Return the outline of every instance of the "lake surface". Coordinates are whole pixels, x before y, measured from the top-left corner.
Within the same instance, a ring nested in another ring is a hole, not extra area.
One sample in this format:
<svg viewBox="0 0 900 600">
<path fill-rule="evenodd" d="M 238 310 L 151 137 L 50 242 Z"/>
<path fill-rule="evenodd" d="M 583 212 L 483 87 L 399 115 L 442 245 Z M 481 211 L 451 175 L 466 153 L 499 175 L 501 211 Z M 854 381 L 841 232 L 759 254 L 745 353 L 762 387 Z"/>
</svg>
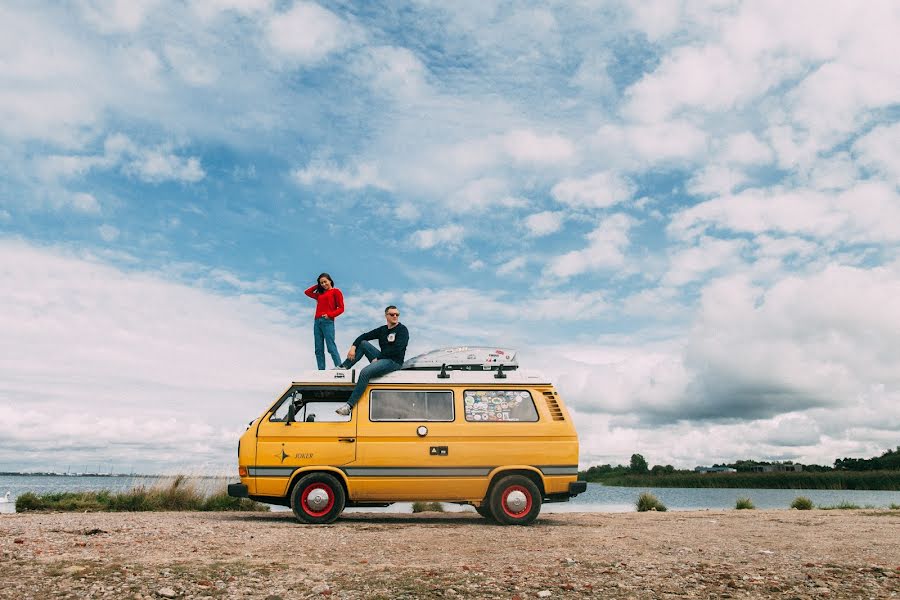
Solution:
<svg viewBox="0 0 900 600">
<path fill-rule="evenodd" d="M 545 504 L 541 512 L 627 512 L 635 510 L 634 505 L 640 493 L 650 491 L 671 510 L 733 509 L 738 498 L 750 498 L 758 509 L 788 509 L 792 501 L 799 496 L 809 497 L 816 506 L 832 506 L 844 502 L 866 507 L 888 508 L 891 504 L 900 505 L 900 491 L 834 490 L 805 490 L 718 488 L 660 488 L 616 487 L 590 483 L 586 492 L 566 503 Z M 39 494 L 69 491 L 94 491 L 99 490 L 126 491 L 138 486 L 166 485 L 173 481 L 171 477 L 20 476 L 0 476 L 0 498 L 10 491 L 11 503 L 0 503 L 0 511 L 9 512 L 17 496 L 29 491 Z M 221 489 L 231 480 L 224 478 L 191 478 L 190 481 L 202 491 L 209 492 Z M 384 508 L 347 509 L 351 512 L 411 512 L 411 503 L 397 503 Z M 469 510 L 473 509 L 452 504 L 444 504 L 447 511 Z M 272 510 L 284 510 L 281 506 Z"/>
</svg>

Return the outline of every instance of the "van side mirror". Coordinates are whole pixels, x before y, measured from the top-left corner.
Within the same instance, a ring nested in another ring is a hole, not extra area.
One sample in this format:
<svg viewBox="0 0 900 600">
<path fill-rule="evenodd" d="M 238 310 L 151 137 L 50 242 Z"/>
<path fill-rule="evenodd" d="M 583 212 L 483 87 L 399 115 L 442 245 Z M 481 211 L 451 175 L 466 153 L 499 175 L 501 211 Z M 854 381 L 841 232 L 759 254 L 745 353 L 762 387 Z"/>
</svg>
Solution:
<svg viewBox="0 0 900 600">
<path fill-rule="evenodd" d="M 296 406 L 292 400 L 289 404 L 288 412 L 286 418 L 285 425 L 289 427 L 294 420 L 296 415 Z"/>
</svg>

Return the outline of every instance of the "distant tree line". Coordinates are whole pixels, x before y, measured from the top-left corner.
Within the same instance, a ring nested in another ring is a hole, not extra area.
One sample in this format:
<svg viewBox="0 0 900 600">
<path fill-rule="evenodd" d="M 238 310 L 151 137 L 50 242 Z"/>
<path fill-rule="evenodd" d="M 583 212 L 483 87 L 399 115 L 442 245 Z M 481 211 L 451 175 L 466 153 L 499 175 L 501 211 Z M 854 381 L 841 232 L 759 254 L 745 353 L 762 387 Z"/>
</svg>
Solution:
<svg viewBox="0 0 900 600">
<path fill-rule="evenodd" d="M 640 454 L 636 453 L 632 455 L 628 466 L 607 464 L 590 466 L 587 470 L 579 472 L 580 478 L 588 481 L 614 478 L 629 475 L 647 475 L 660 476 L 693 473 L 693 469 L 676 469 L 671 465 L 655 465 L 651 468 L 645 458 Z M 900 470 L 900 445 L 894 450 L 888 450 L 880 456 L 867 459 L 843 458 L 835 460 L 833 467 L 811 464 L 803 464 L 803 470 L 809 472 L 848 471 L 889 471 Z M 767 465 L 793 465 L 792 461 L 774 462 L 743 459 L 730 463 L 714 464 L 713 467 L 728 467 L 740 472 L 752 472 L 755 467 Z"/>
</svg>

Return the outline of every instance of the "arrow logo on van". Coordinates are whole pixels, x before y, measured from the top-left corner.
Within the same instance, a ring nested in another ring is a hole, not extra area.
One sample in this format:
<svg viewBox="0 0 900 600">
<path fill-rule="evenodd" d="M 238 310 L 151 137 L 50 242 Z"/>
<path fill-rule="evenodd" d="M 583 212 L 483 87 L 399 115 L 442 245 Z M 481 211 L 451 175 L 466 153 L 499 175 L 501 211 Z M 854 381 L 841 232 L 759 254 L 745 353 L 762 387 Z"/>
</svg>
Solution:
<svg viewBox="0 0 900 600">
<path fill-rule="evenodd" d="M 281 463 L 285 462 L 283 461 L 289 456 L 285 453 L 284 448 L 284 444 L 282 444 L 281 453 Z"/>
</svg>

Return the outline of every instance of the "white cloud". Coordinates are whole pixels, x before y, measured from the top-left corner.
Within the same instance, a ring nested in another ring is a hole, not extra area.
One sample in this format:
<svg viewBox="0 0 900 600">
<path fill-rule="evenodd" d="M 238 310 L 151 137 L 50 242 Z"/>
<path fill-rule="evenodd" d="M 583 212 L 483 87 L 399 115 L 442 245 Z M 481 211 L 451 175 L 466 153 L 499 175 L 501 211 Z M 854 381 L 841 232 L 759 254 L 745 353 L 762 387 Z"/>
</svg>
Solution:
<svg viewBox="0 0 900 600">
<path fill-rule="evenodd" d="M 883 176 L 895 185 L 900 185 L 900 122 L 889 125 L 883 125 L 875 128 L 859 139 L 853 145 L 853 153 L 858 157 L 858 161 L 866 167 Z"/>
<path fill-rule="evenodd" d="M 123 134 L 115 134 L 108 137 L 104 144 L 104 155 L 49 155 L 39 160 L 38 171 L 47 179 L 80 177 L 95 169 L 105 170 L 119 167 L 123 173 L 150 183 L 158 183 L 166 181 L 176 181 L 191 183 L 202 180 L 206 174 L 197 157 L 183 157 L 173 153 L 171 145 L 162 145 L 154 147 L 141 147 Z"/>
<path fill-rule="evenodd" d="M 584 249 L 569 252 L 551 259 L 544 268 L 545 276 L 567 279 L 585 272 L 615 268 L 623 266 L 625 262 L 625 250 L 629 244 L 629 231 L 636 223 L 634 219 L 624 214 L 615 214 L 605 219 L 591 232 L 586 236 L 589 243 Z"/>
<path fill-rule="evenodd" d="M 70 195 L 69 198 L 69 204 L 75 209 L 82 212 L 91 213 L 100 213 L 100 206 L 97 200 L 92 194 L 83 192 L 78 192 Z"/>
<path fill-rule="evenodd" d="M 693 176 L 686 186 L 689 193 L 696 195 L 718 195 L 730 193 L 746 182 L 748 178 L 742 170 L 718 165 L 708 165 Z"/>
<path fill-rule="evenodd" d="M 606 208 L 629 199 L 634 192 L 634 186 L 627 180 L 615 173 L 601 172 L 582 179 L 565 179 L 553 186 L 551 193 L 558 202 L 577 208 Z"/>
<path fill-rule="evenodd" d="M 527 264 L 527 259 L 523 256 L 517 256 L 499 265 L 496 271 L 498 275 L 504 276 L 519 272 L 523 270 Z"/>
<path fill-rule="evenodd" d="M 684 106 L 696 107 L 706 111 L 719 111 L 731 108 L 740 101 L 760 93 L 777 82 L 782 73 L 774 72 L 774 64 L 765 64 L 760 60 L 746 60 L 735 56 L 727 49 L 717 45 L 710 45 L 703 47 L 687 47 L 677 48 L 664 58 L 663 62 L 653 73 L 646 76 L 628 90 L 629 103 L 625 112 L 636 120 L 646 122 L 659 122 L 667 119 Z"/>
<path fill-rule="evenodd" d="M 457 247 L 466 234 L 464 228 L 458 225 L 448 225 L 442 228 L 418 230 L 411 235 L 411 241 L 414 246 L 421 249 L 429 249 L 439 246 Z"/>
<path fill-rule="evenodd" d="M 707 135 L 699 126 L 684 120 L 674 120 L 666 122 L 643 124 L 605 125 L 599 128 L 590 143 L 607 159 L 628 168 L 646 167 L 647 163 L 695 161 L 703 157 L 707 154 Z"/>
<path fill-rule="evenodd" d="M 103 33 L 134 33 L 140 29 L 148 14 L 160 4 L 159 0 L 79 0 L 78 4 L 84 19 Z"/>
<path fill-rule="evenodd" d="M 42 21 L 38 16 L 25 11 L 16 11 L 9 5 L 0 6 L 0 80 L 4 81 L 3 92 L 0 96 L 0 134 L 16 140 L 44 140 L 71 147 L 79 145 L 99 121 L 102 103 L 98 96 L 104 93 L 84 83 L 92 80 L 92 71 L 99 59 L 77 41 L 64 29 Z M 43 43 L 27 43 L 23 40 L 39 40 Z"/>
<path fill-rule="evenodd" d="M 604 95 L 610 94 L 615 91 L 615 86 L 608 72 L 610 61 L 610 57 L 600 54 L 589 54 L 582 61 L 572 79 L 572 83 L 592 93 Z"/>
<path fill-rule="evenodd" d="M 347 189 L 357 190 L 369 187 L 390 190 L 392 186 L 379 176 L 377 167 L 373 164 L 363 163 L 342 168 L 330 161 L 314 160 L 304 168 L 296 168 L 291 174 L 295 181 L 303 185 L 314 185 L 320 183 L 334 184 Z"/>
<path fill-rule="evenodd" d="M 244 15 L 251 15 L 255 13 L 267 13 L 271 6 L 273 0 L 194 0 L 191 5 L 192 9 L 203 19 L 208 20 L 226 11 L 233 11 L 236 13 Z"/>
<path fill-rule="evenodd" d="M 414 204 L 407 202 L 396 205 L 394 209 L 394 215 L 399 219 L 407 221 L 414 221 L 420 218 L 420 211 Z"/>
<path fill-rule="evenodd" d="M 669 234 L 679 238 L 697 236 L 712 228 L 726 229 L 734 232 L 800 234 L 832 241 L 882 243 L 900 239 L 900 204 L 896 190 L 877 182 L 865 182 L 838 193 L 826 193 L 807 190 L 747 190 L 736 195 L 726 196 L 701 203 L 677 213 L 672 219 L 668 228 Z"/>
<path fill-rule="evenodd" d="M 426 80 L 427 69 L 418 57 L 410 49 L 394 46 L 366 47 L 356 58 L 355 68 L 361 75 L 370 79 L 372 86 L 382 94 L 410 101 L 416 101 L 431 92 Z"/>
<path fill-rule="evenodd" d="M 848 189 L 859 181 L 859 169 L 847 152 L 838 152 L 826 158 L 821 158 L 810 166 L 807 172 L 801 171 L 801 176 L 805 175 L 808 185 L 813 189 L 821 191 L 838 191 Z"/>
<path fill-rule="evenodd" d="M 707 237 L 702 237 L 694 246 L 674 251 L 671 256 L 669 268 L 663 279 L 663 284 L 669 286 L 679 286 L 699 280 L 713 272 L 738 272 L 743 263 L 741 253 L 747 248 L 747 243 L 743 240 L 724 240 Z"/>
<path fill-rule="evenodd" d="M 508 208 L 520 208 L 527 205 L 527 200 L 510 195 L 509 184 L 505 179 L 499 178 L 487 177 L 471 181 L 448 197 L 447 207 L 456 213 L 476 212 L 492 206 L 500 206 Z"/>
<path fill-rule="evenodd" d="M 171 281 L 158 275 L 126 272 L 93 260 L 80 259 L 63 252 L 6 240 L 0 242 L 0 275 L 7 284 L 0 296 L 0 326 L 8 340 L 15 340 L 16 352 L 0 361 L 0 415 L 16 414 L 17 427 L 0 433 L 0 463 L 23 466 L 38 459 L 56 468 L 67 463 L 67 448 L 105 446 L 105 455 L 117 455 L 116 448 L 140 449 L 130 461 L 157 466 L 189 468 L 185 462 L 231 464 L 235 440 L 248 420 L 261 411 L 296 373 L 297 365 L 314 365 L 312 349 L 296 344 L 291 315 L 271 308 L 251 295 L 227 297 Z M 22 457 L 21 444 L 45 448 L 40 457 Z M 39 411 L 34 402 L 34 389 L 42 390 Z M 55 415 L 49 423 L 45 414 Z"/>
<path fill-rule="evenodd" d="M 900 424 L 900 376 L 894 368 L 896 349 L 900 343 L 900 309 L 894 299 L 900 291 L 900 265 L 873 269 L 831 266 L 815 274 L 785 278 L 768 287 L 754 285 L 741 275 L 723 277 L 706 286 L 691 331 L 662 342 L 642 342 L 621 337 L 598 339 L 589 348 L 579 344 L 541 352 L 548 364 L 542 367 L 551 374 L 570 405 L 580 412 L 614 414 L 614 421 L 639 435 L 640 427 L 685 421 L 689 431 L 703 431 L 702 420 L 738 422 L 738 429 L 757 429 L 757 436 L 782 445 L 816 443 L 806 435 L 782 440 L 789 423 L 808 418 L 819 424 L 822 433 L 843 438 L 854 428 L 873 440 L 873 429 L 896 431 Z M 741 451 L 734 441 L 721 437 L 722 450 L 737 458 Z M 775 418 L 770 424 L 752 421 Z M 745 454 L 759 456 L 760 449 Z"/>
<path fill-rule="evenodd" d="M 730 136 L 725 140 L 721 158 L 730 163 L 745 165 L 766 164 L 773 160 L 774 155 L 771 148 L 760 140 L 751 132 L 747 131 Z"/>
<path fill-rule="evenodd" d="M 100 236 L 104 241 L 108 242 L 112 242 L 118 239 L 120 233 L 119 229 L 111 225 L 107 224 L 104 224 L 98 227 L 98 232 Z"/>
<path fill-rule="evenodd" d="M 570 160 L 575 154 L 574 145 L 567 139 L 558 135 L 541 135 L 529 130 L 516 130 L 508 133 L 504 136 L 503 145 L 506 152 L 514 161 L 526 163 L 558 163 Z"/>
<path fill-rule="evenodd" d="M 564 213 L 559 211 L 544 211 L 532 214 L 524 219 L 524 224 L 530 236 L 535 237 L 540 237 L 552 234 L 560 230 L 563 222 Z"/>
<path fill-rule="evenodd" d="M 218 69 L 210 62 L 201 58 L 191 48 L 169 44 L 165 44 L 164 52 L 168 62 L 178 74 L 184 82 L 191 86 L 204 87 L 214 84 L 219 78 Z"/>
<path fill-rule="evenodd" d="M 283 56 L 305 64 L 313 64 L 319 62 L 332 53 L 342 49 L 351 42 L 352 28 L 334 13 L 312 2 L 299 1 L 289 10 L 272 17 L 268 25 L 267 35 L 270 45 Z"/>
<path fill-rule="evenodd" d="M 157 183 L 174 180 L 187 183 L 201 181 L 206 175 L 200 164 L 199 159 L 195 157 L 183 158 L 169 152 L 164 149 L 158 150 L 145 150 L 141 151 L 123 166 L 123 172 L 134 176 L 146 182 Z"/>
</svg>

